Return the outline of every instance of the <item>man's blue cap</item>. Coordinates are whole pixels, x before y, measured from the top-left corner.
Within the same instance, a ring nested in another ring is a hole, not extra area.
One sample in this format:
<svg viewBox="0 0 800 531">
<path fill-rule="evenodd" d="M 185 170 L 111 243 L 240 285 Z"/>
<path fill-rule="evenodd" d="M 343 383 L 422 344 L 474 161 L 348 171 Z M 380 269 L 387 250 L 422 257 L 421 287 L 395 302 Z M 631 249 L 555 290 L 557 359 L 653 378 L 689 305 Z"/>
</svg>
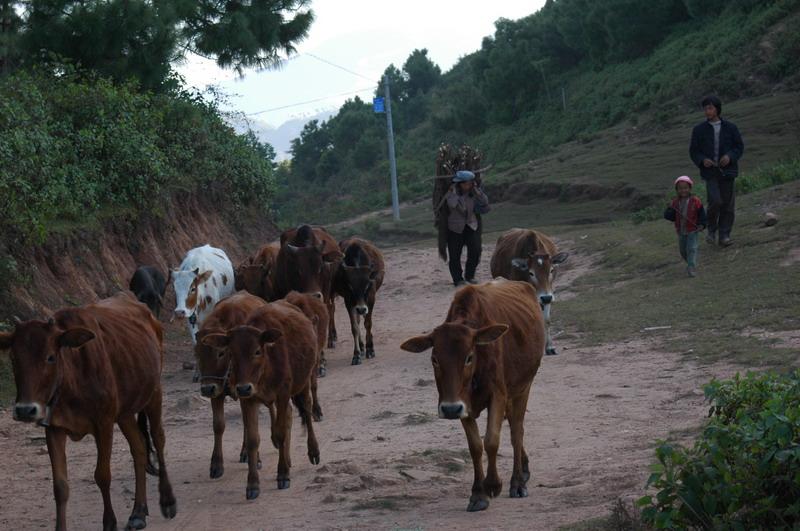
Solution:
<svg viewBox="0 0 800 531">
<path fill-rule="evenodd" d="M 456 175 L 451 181 L 455 183 L 466 182 L 471 181 L 475 179 L 475 176 L 473 172 L 465 170 L 461 170 L 456 173 Z"/>
</svg>

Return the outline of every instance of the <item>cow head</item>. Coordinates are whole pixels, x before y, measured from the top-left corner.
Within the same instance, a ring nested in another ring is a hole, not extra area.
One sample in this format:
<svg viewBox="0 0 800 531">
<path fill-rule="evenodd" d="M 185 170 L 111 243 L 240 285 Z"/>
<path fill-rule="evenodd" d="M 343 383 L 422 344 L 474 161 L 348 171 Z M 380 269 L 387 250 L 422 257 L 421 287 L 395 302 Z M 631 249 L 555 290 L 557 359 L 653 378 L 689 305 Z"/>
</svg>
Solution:
<svg viewBox="0 0 800 531">
<path fill-rule="evenodd" d="M 524 257 L 519 257 L 511 259 L 511 280 L 528 281 L 536 290 L 541 304 L 548 318 L 549 314 L 549 305 L 554 299 L 552 286 L 557 273 L 557 265 L 563 263 L 569 255 L 562 252 L 555 255 L 530 253 Z"/>
<path fill-rule="evenodd" d="M 70 350 L 80 348 L 95 337 L 93 332 L 85 328 L 77 327 L 66 330 L 60 328 L 51 318 L 48 322 L 38 321 L 30 321 L 18 324 L 13 332 L 0 332 L 0 350 L 9 350 L 17 392 L 13 414 L 15 420 L 26 422 L 37 422 L 44 425 L 49 419 L 50 409 L 57 396 L 61 382 L 59 367 L 63 362 L 62 358 L 71 354 Z"/>
<path fill-rule="evenodd" d="M 372 289 L 379 273 L 370 266 L 350 266 L 343 263 L 340 265 L 350 295 L 349 297 L 353 307 L 359 315 L 365 315 L 369 312 L 368 302 L 370 290 Z"/>
<path fill-rule="evenodd" d="M 240 267 L 239 273 L 241 277 L 241 288 L 250 293 L 262 297 L 266 299 L 269 276 L 271 272 L 271 264 L 247 264 Z M 239 278 L 237 275 L 237 283 Z"/>
<path fill-rule="evenodd" d="M 209 335 L 223 333 L 222 331 L 201 329 L 196 336 L 197 342 L 194 347 L 194 351 L 200 376 L 200 386 L 201 395 L 208 398 L 217 398 L 225 391 L 225 382 L 229 374 L 230 362 L 230 356 L 226 347 L 218 348 L 213 344 L 208 344 L 202 340 Z"/>
<path fill-rule="evenodd" d="M 234 387 L 240 399 L 248 399 L 255 394 L 260 380 L 264 377 L 269 377 L 271 369 L 268 352 L 282 336 L 282 331 L 274 329 L 261 330 L 252 326 L 242 325 L 232 329 L 225 334 L 218 333 L 206 335 L 202 340 L 203 343 L 217 350 L 227 349 L 231 358 L 231 383 Z"/>
<path fill-rule="evenodd" d="M 478 358 L 486 353 L 481 347 L 497 340 L 509 329 L 506 324 L 493 324 L 477 329 L 455 323 L 444 323 L 429 334 L 409 339 L 401 345 L 402 349 L 411 352 L 422 352 L 433 348 L 431 359 L 439 395 L 438 412 L 440 418 L 454 419 L 467 418 L 471 411 L 471 393 L 473 389 L 476 366 L 484 361 Z"/>
<path fill-rule="evenodd" d="M 193 316 L 199 309 L 203 309 L 213 301 L 205 289 L 205 283 L 211 278 L 213 271 L 205 271 L 201 273 L 197 267 L 193 270 L 172 270 L 171 276 L 175 290 L 176 298 L 176 307 L 174 311 L 174 317 L 181 318 Z"/>
<path fill-rule="evenodd" d="M 297 246 L 290 243 L 285 244 L 287 264 L 286 270 L 290 277 L 289 288 L 304 293 L 321 293 L 323 285 L 323 276 L 326 265 L 334 262 L 341 257 L 341 252 L 337 249 L 327 250 L 324 241 L 303 246 Z"/>
<path fill-rule="evenodd" d="M 153 290 L 147 290 L 137 295 L 139 301 L 145 304 L 157 318 L 160 316 L 160 311 L 163 305 L 163 300 L 162 296 Z"/>
</svg>

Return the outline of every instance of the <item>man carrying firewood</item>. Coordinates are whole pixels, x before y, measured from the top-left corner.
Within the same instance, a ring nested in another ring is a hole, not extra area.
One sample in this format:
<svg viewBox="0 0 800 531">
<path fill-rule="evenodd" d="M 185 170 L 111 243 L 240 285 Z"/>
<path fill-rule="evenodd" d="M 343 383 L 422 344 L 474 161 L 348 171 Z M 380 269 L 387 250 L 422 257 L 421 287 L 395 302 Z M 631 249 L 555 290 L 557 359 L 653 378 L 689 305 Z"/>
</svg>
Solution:
<svg viewBox="0 0 800 531">
<path fill-rule="evenodd" d="M 447 245 L 449 258 L 448 265 L 453 282 L 455 286 L 461 286 L 468 282 L 476 285 L 475 274 L 480 259 L 481 249 L 481 235 L 478 215 L 487 213 L 489 209 L 489 201 L 487 195 L 475 184 L 475 174 L 470 171 L 462 170 L 457 172 L 446 196 L 446 200 L 449 211 L 447 222 L 448 226 Z M 462 271 L 461 260 L 462 250 L 467 246 L 467 258 L 464 271 Z"/>
</svg>

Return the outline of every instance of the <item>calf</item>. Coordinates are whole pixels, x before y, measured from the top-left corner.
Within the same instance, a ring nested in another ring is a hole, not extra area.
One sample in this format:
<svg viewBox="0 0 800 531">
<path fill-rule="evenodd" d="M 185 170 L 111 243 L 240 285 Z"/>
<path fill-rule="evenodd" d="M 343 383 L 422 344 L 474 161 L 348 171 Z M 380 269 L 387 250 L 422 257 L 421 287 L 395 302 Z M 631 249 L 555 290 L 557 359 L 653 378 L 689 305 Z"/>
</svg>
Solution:
<svg viewBox="0 0 800 531">
<path fill-rule="evenodd" d="M 239 265 L 235 273 L 236 278 L 235 285 L 237 290 L 245 290 L 267 301 L 275 300 L 274 294 L 275 290 L 274 282 L 275 272 L 275 264 L 280 247 L 279 242 L 273 242 L 262 247 L 254 257 L 250 257 L 247 261 Z"/>
<path fill-rule="evenodd" d="M 317 393 L 317 376 L 324 376 L 326 372 L 326 363 L 324 352 L 327 339 L 328 317 L 327 307 L 320 299 L 309 294 L 302 294 L 298 292 L 292 291 L 284 298 L 288 302 L 299 308 L 302 313 L 311 321 L 314 326 L 316 334 L 318 355 L 317 362 L 317 369 L 312 377 L 311 389 L 313 402 L 312 409 L 312 413 L 314 420 L 321 421 L 323 416 Z"/>
<path fill-rule="evenodd" d="M 140 302 L 146 304 L 153 314 L 158 318 L 162 307 L 166 288 L 166 278 L 160 270 L 152 266 L 140 266 L 135 271 L 129 283 L 129 288 Z"/>
<path fill-rule="evenodd" d="M 344 255 L 334 278 L 334 293 L 343 296 L 347 309 L 354 341 L 354 350 L 351 365 L 360 365 L 363 356 L 369 359 L 375 357 L 372 328 L 373 311 L 376 295 L 382 284 L 385 270 L 383 257 L 380 251 L 370 242 L 357 238 L 349 238 L 338 243 Z M 366 333 L 366 346 L 361 335 L 360 322 L 363 316 Z"/>
<path fill-rule="evenodd" d="M 332 284 L 334 275 L 342 256 L 336 241 L 324 228 L 303 225 L 297 228 L 285 231 L 280 238 L 281 246 L 276 259 L 275 290 L 275 298 L 283 298 L 292 290 L 304 293 L 318 293 L 327 305 L 329 314 L 328 329 L 328 348 L 334 348 L 337 337 L 335 326 Z"/>
<path fill-rule="evenodd" d="M 433 348 L 432 361 L 439 396 L 438 413 L 441 418 L 460 419 L 467 437 L 474 468 L 474 480 L 467 511 L 479 511 L 488 508 L 490 497 L 496 497 L 503 488 L 496 465 L 502 422 L 507 417 L 510 426 L 514 460 L 509 493 L 512 498 L 528 496 L 526 485 L 530 475 L 528 457 L 523 447 L 524 420 L 530 389 L 543 357 L 545 337 L 544 321 L 536 292 L 528 283 L 499 280 L 478 286 L 467 286 L 457 292 L 444 322 L 428 334 L 407 340 L 400 348 L 412 352 L 421 352 Z M 476 418 L 488 407 L 488 415 L 484 446 L 482 444 Z M 482 451 L 485 444 L 488 461 L 487 475 L 483 474 Z"/>
<path fill-rule="evenodd" d="M 546 342 L 546 354 L 553 355 L 557 353 L 552 342 L 549 325 L 551 304 L 554 300 L 553 285 L 557 272 L 557 265 L 563 263 L 568 257 L 567 253 L 559 252 L 551 239 L 543 233 L 533 230 L 516 228 L 508 231 L 499 237 L 490 264 L 492 277 L 501 277 L 512 280 L 528 281 L 537 291 L 546 322 L 547 335 Z"/>
<path fill-rule="evenodd" d="M 116 517 L 111 504 L 110 490 L 111 476 L 110 464 L 114 423 L 118 425 L 129 444 L 134 463 L 135 493 L 133 508 L 127 523 L 128 528 L 139 529 L 145 527 L 148 513 L 146 494 L 146 443 L 138 425 L 149 424 L 158 459 L 160 505 L 163 516 L 172 519 L 176 513 L 176 501 L 167 475 L 164 457 L 165 440 L 162 422 L 162 393 L 160 378 L 163 363 L 162 328 L 151 313 L 129 293 L 120 294 L 90 305 L 57 311 L 49 321 L 29 321 L 17 324 L 13 332 L 0 333 L 0 349 L 9 349 L 17 391 L 13 419 L 43 426 L 52 467 L 53 487 L 56 504 L 56 529 L 67 530 L 66 506 L 69 494 L 66 464 L 66 437 L 77 441 L 90 433 L 95 440 L 98 454 L 94 477 L 103 497 L 103 529 L 116 529 Z M 137 423 L 136 415 L 145 416 Z"/>
<path fill-rule="evenodd" d="M 234 292 L 234 275 L 232 265 L 225 252 L 207 245 L 189 250 L 179 268 L 171 272 L 176 296 L 176 307 L 174 311 L 174 317 L 181 318 L 187 318 L 188 328 L 193 344 L 196 343 L 196 334 L 205 319 L 211 312 L 218 301 Z"/>
<path fill-rule="evenodd" d="M 213 479 L 221 477 L 224 473 L 224 463 L 222 447 L 222 439 L 225 429 L 224 404 L 226 394 L 235 400 L 239 399 L 230 383 L 230 355 L 226 349 L 217 349 L 204 343 L 203 338 L 208 335 L 218 333 L 226 333 L 229 329 L 245 323 L 250 313 L 267 304 L 263 299 L 248 293 L 237 293 L 219 302 L 197 333 L 197 343 L 194 348 L 199 374 L 201 395 L 210 399 L 213 419 L 214 443 L 210 466 L 210 477 Z M 240 462 L 247 462 L 247 457 L 244 438 L 240 455 Z M 274 408 L 270 408 L 271 417 L 274 421 Z"/>
<path fill-rule="evenodd" d="M 310 411 L 311 397 L 311 384 L 317 358 L 317 337 L 312 323 L 297 307 L 285 301 L 277 301 L 255 310 L 244 325 L 236 326 L 224 334 L 209 334 L 202 339 L 204 343 L 218 349 L 228 349 L 231 357 L 231 380 L 241 401 L 248 458 L 247 499 L 255 499 L 260 493 L 257 463 L 260 440 L 258 428 L 258 403 L 276 405 L 276 420 L 273 434 L 279 453 L 277 472 L 277 485 L 280 490 L 290 486 L 289 469 L 291 465 L 290 454 L 292 417 L 289 400 L 294 402 L 307 429 L 308 456 L 312 464 L 318 464 L 320 460 L 319 448 L 315 435 Z"/>
</svg>

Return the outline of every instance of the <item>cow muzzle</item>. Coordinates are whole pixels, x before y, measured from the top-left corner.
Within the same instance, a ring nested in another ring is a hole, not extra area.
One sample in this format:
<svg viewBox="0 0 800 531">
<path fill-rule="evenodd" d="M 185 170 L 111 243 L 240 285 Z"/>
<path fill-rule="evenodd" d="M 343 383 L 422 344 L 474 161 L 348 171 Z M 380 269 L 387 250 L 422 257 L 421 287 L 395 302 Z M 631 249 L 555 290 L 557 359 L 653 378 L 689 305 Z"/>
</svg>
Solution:
<svg viewBox="0 0 800 531">
<path fill-rule="evenodd" d="M 463 402 L 460 401 L 455 403 L 439 403 L 439 417 L 446 419 L 459 419 L 467 417 L 466 408 Z"/>
<path fill-rule="evenodd" d="M 217 384 L 203 384 L 200 388 L 200 392 L 203 397 L 210 398 L 214 398 L 220 395 L 220 386 Z"/>
<path fill-rule="evenodd" d="M 318 291 L 310 293 L 311 296 L 320 300 L 324 299 L 323 298 L 323 296 L 322 292 Z"/>
<path fill-rule="evenodd" d="M 365 305 L 360 305 L 355 307 L 356 311 L 359 315 L 360 315 L 364 316 L 368 314 L 369 310 L 367 306 Z"/>
<path fill-rule="evenodd" d="M 44 408 L 38 403 L 19 403 L 14 406 L 13 416 L 14 420 L 24 422 L 35 422 L 42 419 L 43 417 Z"/>
<path fill-rule="evenodd" d="M 178 319 L 180 320 L 185 318 L 187 313 L 186 310 L 180 309 L 175 309 L 172 316 L 170 322 L 175 321 L 173 320 Z"/>
<path fill-rule="evenodd" d="M 553 299 L 554 298 L 552 294 L 545 294 L 540 296 L 540 302 L 543 306 L 552 303 Z"/>
<path fill-rule="evenodd" d="M 247 398 L 253 395 L 253 385 L 249 383 L 246 384 L 240 384 L 236 385 L 236 389 L 237 393 L 240 398 Z"/>
</svg>

